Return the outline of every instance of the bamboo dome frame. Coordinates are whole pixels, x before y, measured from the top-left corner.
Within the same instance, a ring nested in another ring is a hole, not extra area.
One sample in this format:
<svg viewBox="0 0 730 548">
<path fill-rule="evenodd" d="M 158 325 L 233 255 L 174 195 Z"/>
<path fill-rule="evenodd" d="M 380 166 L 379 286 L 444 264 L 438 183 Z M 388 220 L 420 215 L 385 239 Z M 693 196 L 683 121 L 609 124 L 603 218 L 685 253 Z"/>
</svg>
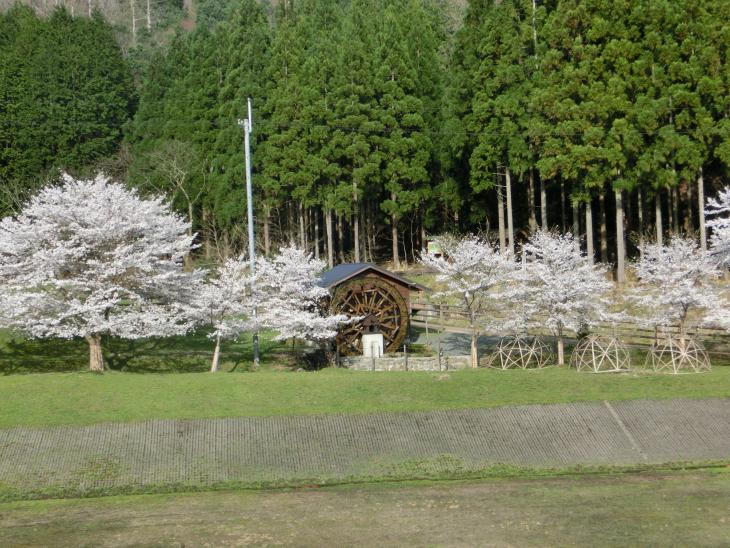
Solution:
<svg viewBox="0 0 730 548">
<path fill-rule="evenodd" d="M 550 346 L 536 337 L 505 337 L 501 338 L 494 351 L 488 358 L 487 366 L 503 370 L 512 369 L 542 369 L 552 364 L 554 357 Z"/>
<path fill-rule="evenodd" d="M 631 364 L 630 354 L 627 347 L 618 338 L 610 336 L 589 335 L 579 340 L 571 355 L 570 366 L 578 371 L 589 371 L 596 373 L 626 372 L 630 370 Z"/>
<path fill-rule="evenodd" d="M 646 366 L 658 372 L 667 372 L 671 374 L 692 373 L 698 373 L 710 371 L 711 363 L 703 346 L 695 338 L 684 335 L 677 337 L 670 336 L 659 340 L 653 344 L 646 358 Z"/>
</svg>

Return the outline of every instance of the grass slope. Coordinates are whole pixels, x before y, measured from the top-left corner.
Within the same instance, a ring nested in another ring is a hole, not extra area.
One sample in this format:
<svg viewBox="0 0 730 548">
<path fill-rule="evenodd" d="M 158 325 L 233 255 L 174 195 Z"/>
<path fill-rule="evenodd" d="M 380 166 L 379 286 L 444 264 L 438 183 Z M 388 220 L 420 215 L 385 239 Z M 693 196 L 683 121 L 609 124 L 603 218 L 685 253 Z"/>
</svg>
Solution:
<svg viewBox="0 0 730 548">
<path fill-rule="evenodd" d="M 0 376 L 0 428 L 73 424 L 79 425 L 113 421 L 136 421 L 155 418 L 199 418 L 347 413 L 391 412 L 604 400 L 730 397 L 730 367 L 717 367 L 708 373 L 675 376 L 641 373 L 598 375 L 561 368 L 504 371 L 484 369 L 442 373 L 395 372 L 375 373 L 333 369 L 298 373 L 263 370 L 255 373 L 233 374 L 188 373 L 184 374 L 86 373 L 56 373 Z"/>
</svg>

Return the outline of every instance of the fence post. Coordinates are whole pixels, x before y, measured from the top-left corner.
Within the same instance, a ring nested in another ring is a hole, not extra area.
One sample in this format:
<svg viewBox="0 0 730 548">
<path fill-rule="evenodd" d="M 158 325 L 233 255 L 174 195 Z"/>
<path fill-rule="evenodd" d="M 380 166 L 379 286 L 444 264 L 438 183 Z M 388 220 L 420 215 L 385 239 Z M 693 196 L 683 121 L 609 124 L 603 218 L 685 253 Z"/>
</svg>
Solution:
<svg viewBox="0 0 730 548">
<path fill-rule="evenodd" d="M 407 345 L 405 344 L 403 345 L 404 357 L 404 370 L 407 371 L 408 371 L 408 360 Z"/>
<path fill-rule="evenodd" d="M 425 316 L 425 329 L 426 341 L 426 345 L 427 347 L 430 346 L 429 343 L 429 332 L 428 319 L 429 315 L 427 313 Z"/>
<path fill-rule="evenodd" d="M 375 371 L 375 358 L 374 349 L 375 343 L 373 342 L 371 342 L 371 371 Z"/>
</svg>

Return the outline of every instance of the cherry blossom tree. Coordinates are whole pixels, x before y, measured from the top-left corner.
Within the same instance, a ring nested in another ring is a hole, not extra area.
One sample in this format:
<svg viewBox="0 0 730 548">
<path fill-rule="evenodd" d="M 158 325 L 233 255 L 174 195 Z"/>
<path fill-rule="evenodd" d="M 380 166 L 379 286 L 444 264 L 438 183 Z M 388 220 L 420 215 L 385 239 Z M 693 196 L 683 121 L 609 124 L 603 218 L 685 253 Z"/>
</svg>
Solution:
<svg viewBox="0 0 730 548">
<path fill-rule="evenodd" d="M 706 319 L 707 323 L 717 326 L 730 332 L 730 288 L 723 287 L 717 294 L 712 308 L 708 310 Z"/>
<path fill-rule="evenodd" d="M 678 324 L 681 338 L 686 336 L 686 323 L 689 313 L 693 310 L 704 312 L 713 311 L 719 296 L 713 282 L 720 274 L 716 258 L 703 251 L 690 239 L 675 237 L 665 246 L 648 243 L 640 246 L 640 256 L 634 266 L 639 283 L 628 296 L 637 306 L 638 311 L 636 315 L 639 320 L 654 326 Z"/>
<path fill-rule="evenodd" d="M 330 314 L 323 306 L 325 299 L 330 295 L 328 290 L 318 285 L 320 273 L 325 269 L 325 262 L 314 258 L 311 254 L 292 245 L 281 249 L 277 255 L 270 259 L 262 258 L 257 261 L 252 303 L 256 306 L 255 324 L 259 329 L 266 328 L 276 330 L 276 340 L 295 338 L 320 343 L 334 338 L 340 325 L 352 319 L 340 314 Z"/>
<path fill-rule="evenodd" d="M 730 187 L 725 187 L 719 194 L 717 198 L 708 200 L 708 202 L 705 212 L 709 219 L 706 226 L 712 230 L 710 242 L 712 255 L 718 255 L 724 266 L 730 267 Z"/>
<path fill-rule="evenodd" d="M 208 336 L 216 341 L 210 371 L 216 373 L 219 369 L 219 358 L 222 339 L 237 338 L 241 333 L 255 329 L 252 320 L 253 305 L 250 294 L 251 280 L 248 260 L 243 256 L 233 259 L 229 259 L 217 269 L 216 273 L 194 288 L 194 294 L 191 305 L 191 314 L 199 323 L 210 325 L 212 329 Z"/>
<path fill-rule="evenodd" d="M 435 239 L 442 252 L 441 257 L 431 253 L 422 254 L 421 263 L 437 272 L 437 281 L 445 285 L 444 289 L 435 293 L 433 297 L 457 297 L 467 312 L 471 336 L 470 342 L 472 367 L 478 367 L 478 356 L 477 341 L 481 330 L 484 313 L 489 309 L 498 305 L 498 287 L 509 279 L 517 266 L 509 253 L 502 253 L 488 242 L 472 234 L 463 237 L 443 236 Z"/>
<path fill-rule="evenodd" d="M 47 187 L 31 200 L 17 217 L 7 217 L 0 221 L 0 323 L 5 327 L 19 330 L 33 338 L 85 338 L 90 347 L 90 370 L 104 370 L 101 342 L 102 333 L 129 339 L 183 334 L 194 325 L 182 297 L 185 289 L 195 285 L 200 277 L 200 272 L 185 272 L 182 267 L 185 256 L 190 252 L 193 238 L 188 233 L 189 224 L 172 212 L 162 198 L 143 199 L 135 192 L 101 175 L 92 180 L 77 180 L 64 173 L 62 185 Z"/>
<path fill-rule="evenodd" d="M 540 322 L 551 330 L 557 339 L 558 365 L 564 365 L 564 338 L 566 330 L 579 331 L 598 321 L 615 318 L 610 309 L 613 304 L 609 294 L 613 286 L 608 280 L 606 269 L 602 266 L 593 264 L 587 256 L 580 251 L 572 234 L 559 234 L 544 230 L 538 230 L 523 247 L 525 259 L 519 283 L 524 284 L 524 298 L 531 300 L 533 309 L 542 316 Z"/>
</svg>

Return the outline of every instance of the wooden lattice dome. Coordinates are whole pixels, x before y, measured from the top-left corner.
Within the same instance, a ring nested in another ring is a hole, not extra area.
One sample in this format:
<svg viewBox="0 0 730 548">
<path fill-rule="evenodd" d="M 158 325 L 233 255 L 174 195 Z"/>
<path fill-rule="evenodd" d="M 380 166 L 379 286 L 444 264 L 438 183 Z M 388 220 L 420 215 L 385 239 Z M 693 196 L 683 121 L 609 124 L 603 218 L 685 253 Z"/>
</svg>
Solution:
<svg viewBox="0 0 730 548">
<path fill-rule="evenodd" d="M 603 337 L 595 335 L 588 335 L 580 340 L 575 347 L 571 356 L 570 366 L 580 371 L 589 371 L 597 373 L 606 372 L 620 372 L 630 370 L 631 361 L 628 349 L 621 341 L 614 337 Z"/>
<path fill-rule="evenodd" d="M 502 369 L 519 369 L 542 368 L 550 365 L 553 360 L 553 356 L 549 346 L 539 339 L 535 337 L 503 337 L 499 342 L 493 353 L 489 357 L 487 361 L 487 366 Z"/>
<path fill-rule="evenodd" d="M 693 338 L 686 337 L 667 337 L 656 342 L 647 355 L 646 362 L 647 367 L 652 367 L 655 371 L 675 374 L 703 372 L 711 370 L 711 363 L 702 345 Z"/>
</svg>

